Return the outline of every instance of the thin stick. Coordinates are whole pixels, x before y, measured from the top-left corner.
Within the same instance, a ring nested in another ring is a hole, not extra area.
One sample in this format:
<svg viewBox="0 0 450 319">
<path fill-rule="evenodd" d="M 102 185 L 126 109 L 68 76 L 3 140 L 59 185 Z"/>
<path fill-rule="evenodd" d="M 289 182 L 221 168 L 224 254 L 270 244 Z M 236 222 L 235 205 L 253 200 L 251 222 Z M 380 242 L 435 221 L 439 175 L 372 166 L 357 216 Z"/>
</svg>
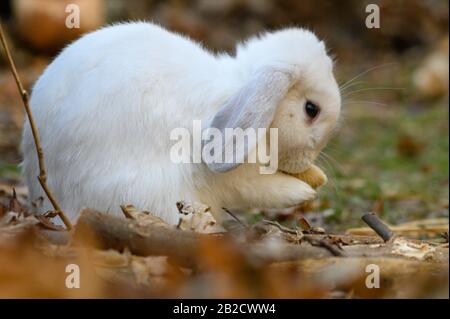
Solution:
<svg viewBox="0 0 450 319">
<path fill-rule="evenodd" d="M 315 237 L 305 235 L 301 238 L 311 244 L 313 246 L 317 246 L 322 247 L 328 250 L 332 255 L 337 256 L 344 256 L 343 252 L 342 252 L 337 248 L 340 246 L 335 247 L 335 245 L 329 242 L 327 238 L 313 238 Z"/>
<path fill-rule="evenodd" d="M 242 226 L 242 227 L 246 228 L 249 226 L 247 225 L 242 221 L 233 213 L 231 211 L 224 207 L 221 208 L 228 214 Z"/>
<path fill-rule="evenodd" d="M 39 174 L 38 179 L 42 188 L 46 194 L 54 209 L 65 225 L 68 230 L 72 229 L 72 225 L 61 209 L 49 188 L 46 182 L 47 178 L 45 165 L 44 156 L 40 141 L 38 132 L 29 104 L 29 96 L 20 79 L 11 54 L 7 45 L 2 26 L 0 21 L 0 40 L 4 49 L 10 69 L 13 75 L 22 100 L 30 124 L 38 158 L 39 170 Z"/>
<path fill-rule="evenodd" d="M 295 235 L 299 235 L 301 232 L 298 230 L 292 229 L 284 226 L 275 221 L 267 220 L 268 219 L 263 219 L 262 222 L 266 224 L 272 225 L 278 228 L 280 231 Z"/>
<path fill-rule="evenodd" d="M 272 225 L 278 228 L 280 231 L 299 236 L 300 235 L 301 235 L 301 239 L 306 241 L 312 245 L 313 246 L 317 246 L 322 247 L 329 251 L 332 255 L 337 256 L 343 256 L 343 253 L 340 251 L 329 242 L 327 238 L 315 238 L 309 235 L 304 235 L 301 231 L 289 228 L 282 225 L 275 221 L 272 221 L 264 219 L 263 222 L 266 224 Z"/>
<path fill-rule="evenodd" d="M 362 216 L 362 220 L 371 228 L 386 242 L 390 240 L 394 235 L 393 231 L 375 214 L 373 213 L 367 213 Z"/>
</svg>

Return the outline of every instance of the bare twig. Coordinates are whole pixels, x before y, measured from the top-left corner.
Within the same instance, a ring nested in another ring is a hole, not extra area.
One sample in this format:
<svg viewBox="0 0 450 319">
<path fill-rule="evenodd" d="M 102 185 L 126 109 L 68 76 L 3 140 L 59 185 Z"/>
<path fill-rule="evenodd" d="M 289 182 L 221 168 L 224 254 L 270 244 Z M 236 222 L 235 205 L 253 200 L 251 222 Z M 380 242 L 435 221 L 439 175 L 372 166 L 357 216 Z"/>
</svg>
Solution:
<svg viewBox="0 0 450 319">
<path fill-rule="evenodd" d="M 61 209 L 61 208 L 50 190 L 46 182 L 46 173 L 44 156 L 37 129 L 29 104 L 29 96 L 20 79 L 11 54 L 7 45 L 3 30 L 0 21 L 0 39 L 5 52 L 10 69 L 13 75 L 22 100 L 30 124 L 38 158 L 39 170 L 39 174 L 38 179 L 42 188 L 46 194 L 54 209 L 56 211 L 68 230 L 72 229 L 72 225 Z"/>
<path fill-rule="evenodd" d="M 370 227 L 386 242 L 390 240 L 393 236 L 394 234 L 392 230 L 375 214 L 373 213 L 367 213 L 362 216 L 362 220 Z"/>
<path fill-rule="evenodd" d="M 264 223 L 277 227 L 280 231 L 295 235 L 297 235 L 301 234 L 301 231 L 299 230 L 289 228 L 282 225 L 275 221 L 265 219 L 261 221 Z"/>
<path fill-rule="evenodd" d="M 337 256 L 341 256 L 345 255 L 343 253 L 336 244 L 331 243 L 328 239 L 329 238 L 315 238 L 312 236 L 306 235 L 302 237 L 302 240 L 304 240 L 311 244 L 313 246 L 323 247 L 324 248 L 329 251 L 332 255 Z"/>
<path fill-rule="evenodd" d="M 228 209 L 224 207 L 221 208 L 228 214 L 242 226 L 242 227 L 247 228 L 248 226 L 247 224 L 242 221 L 233 213 Z"/>
<path fill-rule="evenodd" d="M 304 240 L 314 246 L 322 247 L 329 251 L 332 255 L 337 256 L 343 256 L 343 253 L 332 243 L 325 237 L 321 238 L 317 238 L 312 236 L 303 234 L 300 230 L 292 229 L 284 226 L 275 221 L 263 220 L 264 223 L 277 227 L 280 231 L 291 234 L 301 237 L 301 240 Z"/>
</svg>

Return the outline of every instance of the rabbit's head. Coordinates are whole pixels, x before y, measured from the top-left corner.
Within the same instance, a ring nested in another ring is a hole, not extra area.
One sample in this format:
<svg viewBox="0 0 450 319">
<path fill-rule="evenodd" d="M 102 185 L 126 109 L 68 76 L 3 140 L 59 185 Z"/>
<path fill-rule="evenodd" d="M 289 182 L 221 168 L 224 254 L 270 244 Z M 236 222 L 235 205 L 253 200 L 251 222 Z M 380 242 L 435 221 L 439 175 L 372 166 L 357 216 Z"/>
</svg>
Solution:
<svg viewBox="0 0 450 319">
<path fill-rule="evenodd" d="M 298 28 L 290 28 L 256 37 L 238 46 L 236 60 L 246 82 L 240 90 L 225 103 L 210 123 L 210 127 L 215 127 L 222 131 L 226 128 L 254 128 L 278 128 L 278 169 L 290 173 L 298 173 L 309 167 L 327 142 L 339 118 L 341 103 L 339 88 L 333 75 L 333 63 L 326 51 L 325 45 L 311 32 Z M 227 171 L 239 165 L 238 163 L 212 163 L 207 165 L 214 171 Z M 255 148 L 258 141 L 245 146 L 245 156 Z M 227 141 L 225 137 L 223 145 L 234 143 L 234 140 Z"/>
</svg>

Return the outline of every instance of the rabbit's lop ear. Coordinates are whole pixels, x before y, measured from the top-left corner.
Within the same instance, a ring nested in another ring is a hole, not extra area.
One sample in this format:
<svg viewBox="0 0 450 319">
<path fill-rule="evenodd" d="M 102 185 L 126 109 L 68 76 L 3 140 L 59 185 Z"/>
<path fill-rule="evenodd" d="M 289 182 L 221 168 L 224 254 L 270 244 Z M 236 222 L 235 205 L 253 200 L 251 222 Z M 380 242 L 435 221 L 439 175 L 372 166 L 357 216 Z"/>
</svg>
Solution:
<svg viewBox="0 0 450 319">
<path fill-rule="evenodd" d="M 259 128 L 268 129 L 272 121 L 278 105 L 285 96 L 292 84 L 293 76 L 287 69 L 281 68 L 267 67 L 258 71 L 252 79 L 225 103 L 215 115 L 205 131 L 203 136 L 202 157 L 210 170 L 217 172 L 225 172 L 233 169 L 245 161 L 249 154 L 255 150 L 258 138 L 262 138 Z"/>
</svg>

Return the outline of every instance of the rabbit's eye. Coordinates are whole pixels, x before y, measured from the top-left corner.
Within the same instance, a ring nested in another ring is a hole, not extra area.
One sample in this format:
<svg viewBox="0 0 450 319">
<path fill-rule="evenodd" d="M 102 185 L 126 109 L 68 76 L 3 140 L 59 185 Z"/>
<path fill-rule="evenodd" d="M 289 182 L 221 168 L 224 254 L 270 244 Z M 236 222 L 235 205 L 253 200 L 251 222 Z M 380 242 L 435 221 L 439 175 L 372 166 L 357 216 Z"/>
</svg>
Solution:
<svg viewBox="0 0 450 319">
<path fill-rule="evenodd" d="M 320 108 L 315 104 L 310 101 L 307 101 L 305 105 L 305 111 L 309 118 L 312 119 L 316 118 L 320 111 Z"/>
</svg>

